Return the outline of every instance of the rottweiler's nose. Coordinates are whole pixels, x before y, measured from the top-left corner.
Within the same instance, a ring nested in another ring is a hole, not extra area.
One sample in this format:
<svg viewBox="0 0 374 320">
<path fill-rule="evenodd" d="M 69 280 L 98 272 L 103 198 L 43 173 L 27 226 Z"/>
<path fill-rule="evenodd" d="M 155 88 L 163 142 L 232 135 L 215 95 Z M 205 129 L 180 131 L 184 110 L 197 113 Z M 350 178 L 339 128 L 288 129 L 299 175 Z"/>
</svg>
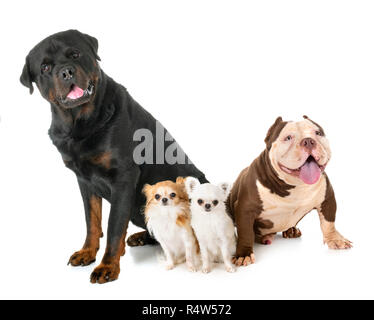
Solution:
<svg viewBox="0 0 374 320">
<path fill-rule="evenodd" d="M 205 208 L 209 210 L 211 208 L 211 204 L 207 203 L 206 205 L 205 203 Z"/>
<path fill-rule="evenodd" d="M 66 81 L 67 81 L 71 80 L 74 76 L 74 71 L 75 71 L 73 67 L 71 66 L 67 66 L 62 68 L 59 73 L 61 78 L 62 79 Z"/>
<path fill-rule="evenodd" d="M 168 199 L 167 198 L 163 198 L 162 201 L 163 203 L 167 203 Z"/>
<path fill-rule="evenodd" d="M 306 138 L 301 141 L 301 146 L 309 150 L 313 150 L 316 146 L 316 141 L 314 139 L 310 138 Z"/>
</svg>

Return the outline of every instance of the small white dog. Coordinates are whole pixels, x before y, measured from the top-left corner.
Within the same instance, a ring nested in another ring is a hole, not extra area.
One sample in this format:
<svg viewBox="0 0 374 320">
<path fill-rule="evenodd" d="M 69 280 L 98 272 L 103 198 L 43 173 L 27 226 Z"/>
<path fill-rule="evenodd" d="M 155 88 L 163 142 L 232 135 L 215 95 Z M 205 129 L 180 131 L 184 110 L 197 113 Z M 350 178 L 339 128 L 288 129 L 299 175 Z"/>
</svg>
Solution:
<svg viewBox="0 0 374 320">
<path fill-rule="evenodd" d="M 227 272 L 234 272 L 235 268 L 232 263 L 232 258 L 235 252 L 236 246 L 236 239 L 234 223 L 229 215 L 227 214 L 225 202 L 230 192 L 230 185 L 227 183 L 222 183 L 217 186 L 208 183 L 202 184 L 195 178 L 189 176 L 185 181 L 186 189 L 190 197 L 191 219 L 191 224 L 199 243 L 202 261 L 202 271 L 205 273 L 211 272 L 211 262 L 224 262 Z"/>
</svg>

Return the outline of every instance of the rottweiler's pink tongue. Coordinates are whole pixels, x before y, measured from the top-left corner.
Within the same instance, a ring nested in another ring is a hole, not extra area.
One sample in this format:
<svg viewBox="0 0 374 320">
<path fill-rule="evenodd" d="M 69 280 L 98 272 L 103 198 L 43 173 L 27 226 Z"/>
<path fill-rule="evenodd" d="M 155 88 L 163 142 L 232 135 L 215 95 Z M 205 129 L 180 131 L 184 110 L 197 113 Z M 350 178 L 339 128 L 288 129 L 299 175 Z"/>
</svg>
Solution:
<svg viewBox="0 0 374 320">
<path fill-rule="evenodd" d="M 316 183 L 319 179 L 321 174 L 321 171 L 317 163 L 313 160 L 312 161 L 308 161 L 301 167 L 299 176 L 302 181 L 307 184 L 312 184 Z"/>
<path fill-rule="evenodd" d="M 67 96 L 70 99 L 77 99 L 83 96 L 84 92 L 84 90 L 82 90 L 82 89 L 75 85 L 74 84 L 72 89 Z"/>
</svg>

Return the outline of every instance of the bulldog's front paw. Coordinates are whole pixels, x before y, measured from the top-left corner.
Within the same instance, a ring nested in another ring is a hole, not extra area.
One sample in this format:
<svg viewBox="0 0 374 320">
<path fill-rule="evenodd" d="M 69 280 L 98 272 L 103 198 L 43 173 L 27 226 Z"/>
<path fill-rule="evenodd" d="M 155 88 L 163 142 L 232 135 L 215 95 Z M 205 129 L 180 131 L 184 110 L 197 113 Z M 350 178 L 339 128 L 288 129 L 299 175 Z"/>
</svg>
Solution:
<svg viewBox="0 0 374 320">
<path fill-rule="evenodd" d="M 92 249 L 82 249 L 82 250 L 75 252 L 70 258 L 68 262 L 68 266 L 70 264 L 73 266 L 86 266 L 96 261 L 96 250 Z"/>
<path fill-rule="evenodd" d="M 91 283 L 97 283 L 101 284 L 112 281 L 117 280 L 120 272 L 120 268 L 118 263 L 105 264 L 101 263 L 98 267 L 95 268 L 91 275 L 90 279 Z"/>
<path fill-rule="evenodd" d="M 338 233 L 334 233 L 336 234 L 329 236 L 330 237 L 324 239 L 324 243 L 326 243 L 330 249 L 347 249 L 352 248 L 352 242 L 346 239 Z"/>
<path fill-rule="evenodd" d="M 236 266 L 247 266 L 255 263 L 255 256 L 252 252 L 249 256 L 238 257 L 234 257 L 232 261 Z"/>
</svg>

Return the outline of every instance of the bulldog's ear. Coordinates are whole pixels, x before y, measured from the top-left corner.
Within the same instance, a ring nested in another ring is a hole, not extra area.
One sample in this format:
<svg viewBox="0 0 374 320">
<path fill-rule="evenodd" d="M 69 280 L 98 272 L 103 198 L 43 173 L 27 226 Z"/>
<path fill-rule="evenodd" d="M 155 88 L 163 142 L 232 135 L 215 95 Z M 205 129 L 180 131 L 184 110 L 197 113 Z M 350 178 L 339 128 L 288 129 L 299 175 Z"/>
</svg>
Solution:
<svg viewBox="0 0 374 320">
<path fill-rule="evenodd" d="M 87 34 L 83 34 L 85 40 L 90 47 L 94 55 L 96 60 L 101 61 L 100 57 L 98 55 L 98 40 L 94 37 L 91 36 Z"/>
<path fill-rule="evenodd" d="M 223 182 L 219 184 L 218 183 L 218 187 L 223 190 L 225 197 L 227 198 L 231 190 L 232 186 L 230 183 L 226 182 Z"/>
<path fill-rule="evenodd" d="M 185 186 L 188 194 L 191 194 L 200 183 L 198 179 L 193 177 L 187 177 L 185 180 Z"/>
<path fill-rule="evenodd" d="M 272 144 L 277 138 L 280 132 L 283 128 L 285 126 L 286 122 L 283 121 L 282 117 L 278 117 L 273 124 L 269 129 L 266 136 L 265 141 L 268 150 L 269 149 L 270 150 Z"/>
<path fill-rule="evenodd" d="M 34 90 L 32 83 L 32 79 L 30 70 L 29 61 L 28 57 L 26 57 L 25 65 L 24 65 L 22 73 L 20 77 L 20 82 L 25 86 L 29 88 L 30 94 L 32 94 Z"/>
</svg>

